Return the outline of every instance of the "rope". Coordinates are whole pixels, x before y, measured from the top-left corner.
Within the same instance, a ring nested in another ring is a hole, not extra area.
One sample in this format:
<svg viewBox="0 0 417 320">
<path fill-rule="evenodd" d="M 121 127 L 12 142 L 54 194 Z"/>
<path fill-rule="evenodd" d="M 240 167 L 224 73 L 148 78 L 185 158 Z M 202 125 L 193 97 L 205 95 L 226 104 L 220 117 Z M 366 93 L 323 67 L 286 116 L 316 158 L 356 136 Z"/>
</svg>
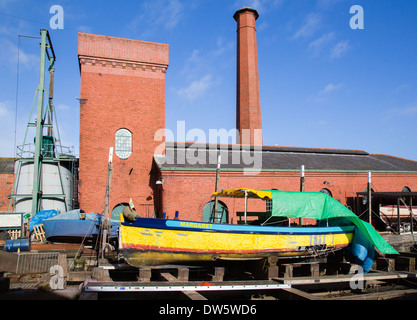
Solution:
<svg viewBox="0 0 417 320">
<path fill-rule="evenodd" d="M 17 65 L 16 84 L 16 95 L 15 100 L 16 98 L 15 111 L 15 122 L 14 141 L 14 158 L 16 158 L 17 138 L 17 122 L 18 116 L 17 118 L 18 111 L 17 113 L 18 107 L 18 99 L 19 85 L 20 65 L 20 35 L 18 35 L 18 44 L 17 61 Z"/>
<path fill-rule="evenodd" d="M 74 258 L 74 262 L 73 267 L 75 270 L 75 261 L 77 258 L 80 253 L 81 255 L 81 249 L 86 239 L 88 234 L 89 234 L 92 229 L 92 228 L 94 221 L 93 219 L 90 224 L 89 228 L 86 235 L 84 236 L 82 240 L 79 248 Z"/>
</svg>

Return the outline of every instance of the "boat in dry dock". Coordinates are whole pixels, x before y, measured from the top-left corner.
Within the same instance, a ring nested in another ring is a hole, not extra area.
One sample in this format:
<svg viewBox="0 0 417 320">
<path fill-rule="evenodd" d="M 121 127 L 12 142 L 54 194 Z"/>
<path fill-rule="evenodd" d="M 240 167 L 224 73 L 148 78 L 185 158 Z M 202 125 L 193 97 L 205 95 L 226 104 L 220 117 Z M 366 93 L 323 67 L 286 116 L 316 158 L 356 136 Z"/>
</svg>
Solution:
<svg viewBox="0 0 417 320">
<path fill-rule="evenodd" d="M 126 262 L 135 267 L 150 265 L 175 264 L 210 261 L 221 259 L 243 260 L 260 259 L 270 256 L 285 257 L 304 257 L 320 255 L 354 245 L 356 249 L 351 250 L 364 261 L 368 258 L 373 258 L 373 245 L 384 253 L 397 253 L 394 249 L 382 238 L 370 224 L 361 220 L 343 205 L 326 194 L 314 192 L 292 192 L 272 190 L 256 190 L 243 188 L 223 190 L 212 195 L 216 197 L 232 197 L 245 199 L 244 225 L 149 218 L 136 218 L 132 221 L 126 221 L 121 215 L 119 242 L 119 247 Z M 265 221 L 258 225 L 248 224 L 246 207 L 248 199 L 272 200 L 272 209 Z M 317 219 L 317 226 L 272 226 L 265 223 L 275 217 L 295 217 Z M 355 241 L 361 234 L 360 241 Z"/>
<path fill-rule="evenodd" d="M 45 236 L 48 241 L 53 242 L 69 243 L 96 242 L 100 237 L 104 221 L 103 215 L 92 213 L 85 213 L 78 209 L 56 215 L 42 221 L 45 231 Z M 109 220 L 110 231 L 109 238 L 113 240 L 117 240 L 118 221 Z"/>
</svg>

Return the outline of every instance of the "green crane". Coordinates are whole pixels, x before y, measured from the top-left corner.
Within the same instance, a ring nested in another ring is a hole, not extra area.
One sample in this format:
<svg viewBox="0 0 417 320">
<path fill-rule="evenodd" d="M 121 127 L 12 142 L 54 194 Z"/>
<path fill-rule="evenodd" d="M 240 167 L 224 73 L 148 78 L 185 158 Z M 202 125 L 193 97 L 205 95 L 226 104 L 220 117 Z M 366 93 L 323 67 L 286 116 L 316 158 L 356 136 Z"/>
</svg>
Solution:
<svg viewBox="0 0 417 320">
<path fill-rule="evenodd" d="M 53 83 L 56 58 L 48 31 L 44 29 L 40 29 L 40 69 L 39 80 L 32 106 L 31 117 L 33 112 L 34 103 L 37 95 L 37 112 L 35 122 L 28 122 L 23 144 L 15 172 L 15 178 L 13 191 L 9 207 L 9 212 L 11 205 L 12 199 L 32 199 L 31 217 L 42 209 L 42 198 L 59 198 L 63 200 L 65 205 L 65 211 L 69 208 L 64 190 L 61 172 L 61 159 L 56 158 L 55 152 L 56 148 L 56 142 L 60 140 L 58 132 L 58 140 L 55 139 L 53 128 L 53 118 L 55 117 L 53 103 Z M 43 163 L 52 163 L 57 164 L 62 193 L 58 194 L 45 194 L 42 189 L 42 177 Z M 32 194 L 17 194 L 17 187 L 21 170 L 22 163 L 33 163 L 33 173 Z M 26 156 L 24 150 L 29 127 L 35 127 L 36 132 L 35 139 L 35 149 L 33 153 L 33 158 L 30 156 Z M 49 72 L 49 98 L 44 111 L 46 89 L 45 80 L 46 66 Z M 44 129 L 47 129 L 47 135 L 44 135 Z M 72 160 L 66 157 L 65 161 Z M 62 145 L 61 147 L 61 155 L 62 153 Z"/>
</svg>

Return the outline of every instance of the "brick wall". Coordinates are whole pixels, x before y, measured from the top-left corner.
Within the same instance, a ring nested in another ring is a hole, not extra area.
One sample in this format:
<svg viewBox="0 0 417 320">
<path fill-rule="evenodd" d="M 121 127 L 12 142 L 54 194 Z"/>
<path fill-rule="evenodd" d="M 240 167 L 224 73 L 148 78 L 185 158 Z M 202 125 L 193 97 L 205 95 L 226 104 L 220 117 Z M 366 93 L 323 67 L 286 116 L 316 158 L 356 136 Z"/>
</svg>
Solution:
<svg viewBox="0 0 417 320">
<path fill-rule="evenodd" d="M 154 151 L 161 141 L 154 141 L 155 132 L 165 127 L 165 73 L 168 66 L 168 45 L 96 35 L 79 33 L 79 55 L 81 79 L 79 180 L 80 208 L 86 211 L 103 212 L 109 148 L 115 146 L 115 132 L 123 127 L 132 133 L 132 154 L 125 161 L 114 154 L 110 201 L 110 211 L 119 203 L 127 203 L 131 197 L 136 206 L 144 206 L 153 212 L 154 199 L 153 194 L 154 184 L 149 179 Z"/>
<path fill-rule="evenodd" d="M 14 174 L 12 173 L 0 173 L 0 211 L 7 211 L 9 206 L 10 200 L 8 197 L 12 192 L 14 179 Z"/>
<path fill-rule="evenodd" d="M 215 181 L 216 175 L 215 171 L 163 171 L 162 176 L 164 180 L 163 203 L 163 211 L 167 213 L 169 218 L 173 218 L 176 210 L 180 211 L 180 219 L 201 220 L 203 207 L 210 199 L 211 194 L 215 189 Z M 324 188 L 328 189 L 334 198 L 343 204 L 348 205 L 354 210 L 360 212 L 362 208 L 356 208 L 357 204 L 353 201 L 357 192 L 363 192 L 367 187 L 367 173 L 343 172 L 305 172 L 305 191 L 319 191 Z M 262 190 L 269 189 L 300 191 L 300 172 L 263 172 L 256 176 L 244 175 L 240 172 L 221 172 L 219 185 L 219 189 L 240 188 L 249 188 Z M 417 173 L 380 173 L 372 172 L 372 189 L 377 192 L 401 191 L 405 185 L 413 191 L 417 190 Z M 244 203 L 243 199 L 218 198 L 226 204 L 229 210 L 229 218 L 236 222 L 235 211 L 244 211 Z M 248 211 L 265 211 L 265 202 L 261 200 L 248 200 Z"/>
<path fill-rule="evenodd" d="M 13 192 L 14 174 L 14 168 L 15 158 L 0 158 L 0 211 L 7 211 L 11 200 L 7 197 Z M 11 210 L 15 209 L 12 205 Z"/>
</svg>

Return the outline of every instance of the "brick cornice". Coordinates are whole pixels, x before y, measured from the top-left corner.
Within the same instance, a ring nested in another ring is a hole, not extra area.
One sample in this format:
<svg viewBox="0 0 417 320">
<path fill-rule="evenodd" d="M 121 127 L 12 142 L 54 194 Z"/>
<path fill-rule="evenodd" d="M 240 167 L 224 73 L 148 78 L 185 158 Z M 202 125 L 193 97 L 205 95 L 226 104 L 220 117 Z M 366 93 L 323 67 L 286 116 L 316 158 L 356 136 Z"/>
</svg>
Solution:
<svg viewBox="0 0 417 320">
<path fill-rule="evenodd" d="M 143 61 L 144 62 L 116 59 L 112 59 L 100 57 L 81 55 L 79 55 L 79 61 L 80 65 L 87 65 L 104 67 L 113 68 L 126 69 L 142 71 L 153 72 L 157 72 L 166 73 L 168 65 L 162 64 L 156 64 Z"/>
</svg>

